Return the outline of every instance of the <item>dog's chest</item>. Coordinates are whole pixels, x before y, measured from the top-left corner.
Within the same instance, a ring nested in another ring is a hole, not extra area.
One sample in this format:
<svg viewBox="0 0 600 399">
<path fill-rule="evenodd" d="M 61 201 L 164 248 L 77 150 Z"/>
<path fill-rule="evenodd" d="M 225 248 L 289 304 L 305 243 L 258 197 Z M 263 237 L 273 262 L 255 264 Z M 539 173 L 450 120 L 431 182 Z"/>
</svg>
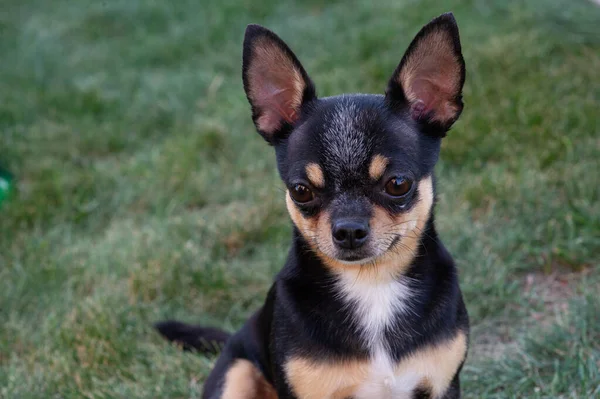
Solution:
<svg viewBox="0 0 600 399">
<path fill-rule="evenodd" d="M 384 351 L 377 349 L 375 353 L 365 366 L 366 372 L 365 378 L 353 387 L 351 396 L 353 399 L 381 398 L 386 399 L 396 399 L 411 398 L 413 392 L 423 380 L 424 376 L 416 372 L 398 372 L 395 365 Z"/>
<path fill-rule="evenodd" d="M 394 280 L 383 283 L 378 283 L 358 278 L 351 274 L 341 276 L 338 283 L 339 295 L 349 313 L 359 327 L 355 333 L 361 335 L 370 351 L 374 354 L 385 345 L 384 338 L 385 330 L 390 327 L 395 319 L 410 311 L 410 304 L 411 290 L 406 282 Z"/>
<path fill-rule="evenodd" d="M 367 344 L 370 355 L 368 360 L 336 362 L 321 359 L 303 358 L 292 358 L 286 364 L 287 379 L 298 399 L 369 399 L 373 398 L 390 399 L 411 399 L 416 389 L 422 388 L 431 392 L 431 397 L 436 398 L 443 394 L 448 387 L 466 352 L 466 336 L 459 332 L 455 338 L 442 343 L 423 348 L 395 363 L 389 356 L 390 342 L 386 340 L 385 333 L 393 321 L 410 311 L 410 301 L 411 291 L 406 283 L 395 281 L 389 284 L 369 284 L 350 277 L 340 280 L 340 295 L 346 303 L 359 327 L 357 333 L 362 335 Z M 397 333 L 398 339 L 402 339 L 402 331 Z"/>
<path fill-rule="evenodd" d="M 371 355 L 370 360 L 365 363 L 365 370 L 367 374 L 361 382 L 356 386 L 352 395 L 352 399 L 381 398 L 409 398 L 412 392 L 420 382 L 420 376 L 414 373 L 406 373 L 398 376 L 396 367 L 389 355 L 390 343 L 386 341 L 385 330 L 389 328 L 395 319 L 410 310 L 410 289 L 406 283 L 395 280 L 379 284 L 358 279 L 350 275 L 340 278 L 340 291 L 360 328 L 359 332 L 365 339 Z"/>
</svg>

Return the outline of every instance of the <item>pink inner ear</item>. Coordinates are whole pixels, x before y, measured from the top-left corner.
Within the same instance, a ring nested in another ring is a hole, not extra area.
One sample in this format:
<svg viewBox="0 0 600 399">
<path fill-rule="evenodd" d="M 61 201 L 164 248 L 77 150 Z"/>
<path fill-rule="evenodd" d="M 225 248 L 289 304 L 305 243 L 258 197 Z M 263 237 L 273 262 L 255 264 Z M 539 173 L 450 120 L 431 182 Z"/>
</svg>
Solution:
<svg viewBox="0 0 600 399">
<path fill-rule="evenodd" d="M 284 122 L 293 123 L 297 120 L 302 100 L 303 93 L 306 86 L 301 74 L 296 68 L 292 59 L 276 45 L 267 41 L 256 43 L 253 60 L 248 70 L 249 98 L 259 114 L 256 123 L 259 130 L 267 134 L 273 133 L 279 129 Z"/>
<path fill-rule="evenodd" d="M 462 67 L 459 56 L 455 54 L 452 39 L 448 31 L 441 30 L 435 30 L 420 38 L 405 60 L 397 78 L 410 104 L 411 116 L 417 120 L 427 120 L 445 123 L 451 122 L 456 119 L 460 110 L 460 103 L 456 101 L 461 91 Z"/>
<path fill-rule="evenodd" d="M 414 98 L 411 102 L 411 115 L 413 119 L 420 120 L 424 119 L 435 120 L 442 122 L 452 120 L 458 112 L 458 107 L 453 101 L 455 96 L 452 92 L 452 88 L 438 86 L 426 79 L 415 79 L 412 83 L 411 88 Z"/>
<path fill-rule="evenodd" d="M 267 85 L 257 91 L 256 106 L 263 111 L 257 121 L 257 123 L 262 131 L 269 132 L 276 131 L 281 125 L 283 121 L 293 123 L 297 117 L 297 111 L 293 105 L 293 99 L 285 96 L 286 89 L 276 89 Z"/>
</svg>

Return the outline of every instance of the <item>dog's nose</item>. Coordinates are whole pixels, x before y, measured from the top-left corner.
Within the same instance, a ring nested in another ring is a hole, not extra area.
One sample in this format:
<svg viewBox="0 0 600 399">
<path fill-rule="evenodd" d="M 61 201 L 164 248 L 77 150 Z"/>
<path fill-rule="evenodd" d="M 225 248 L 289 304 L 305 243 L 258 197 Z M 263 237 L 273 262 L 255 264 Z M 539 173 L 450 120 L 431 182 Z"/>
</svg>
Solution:
<svg viewBox="0 0 600 399">
<path fill-rule="evenodd" d="M 358 220 L 341 220 L 334 222 L 332 229 L 333 241 L 338 246 L 345 249 L 356 249 L 362 246 L 367 241 L 370 230 L 367 222 Z"/>
</svg>

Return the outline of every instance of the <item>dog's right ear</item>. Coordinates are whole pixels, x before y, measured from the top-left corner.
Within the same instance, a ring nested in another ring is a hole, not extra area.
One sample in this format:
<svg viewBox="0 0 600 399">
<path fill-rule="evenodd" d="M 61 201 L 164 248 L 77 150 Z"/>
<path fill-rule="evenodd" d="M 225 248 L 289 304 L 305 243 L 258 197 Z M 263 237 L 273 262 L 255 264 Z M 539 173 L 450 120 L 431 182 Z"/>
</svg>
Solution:
<svg viewBox="0 0 600 399">
<path fill-rule="evenodd" d="M 269 30 L 259 25 L 248 25 L 245 34 L 243 49 L 243 81 L 246 94 L 252 108 L 253 120 L 258 132 L 271 144 L 275 144 L 288 136 L 301 114 L 302 108 L 316 97 L 314 86 L 301 64 L 291 50 L 279 37 Z"/>
</svg>

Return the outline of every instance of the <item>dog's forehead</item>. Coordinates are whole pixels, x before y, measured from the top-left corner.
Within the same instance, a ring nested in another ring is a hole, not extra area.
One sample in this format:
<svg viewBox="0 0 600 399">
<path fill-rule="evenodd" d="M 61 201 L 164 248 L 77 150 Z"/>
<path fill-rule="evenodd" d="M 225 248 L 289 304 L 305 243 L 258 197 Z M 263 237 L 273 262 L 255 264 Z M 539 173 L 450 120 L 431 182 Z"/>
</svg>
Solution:
<svg viewBox="0 0 600 399">
<path fill-rule="evenodd" d="M 417 150 L 418 144 L 417 133 L 403 122 L 400 118 L 394 117 L 386 107 L 382 96 L 366 95 L 353 95 L 324 99 L 305 122 L 291 135 L 288 153 L 295 162 L 309 162 L 319 164 L 327 174 L 339 177 L 347 177 L 368 173 L 368 168 L 375 156 L 382 155 L 389 158 L 405 159 L 408 163 Z"/>
<path fill-rule="evenodd" d="M 370 133 L 375 121 L 376 111 L 360 107 L 354 102 L 343 99 L 337 103 L 326 113 L 319 137 L 322 159 L 325 169 L 334 173 L 358 171 L 369 159 L 377 140 L 377 136 Z"/>
</svg>

